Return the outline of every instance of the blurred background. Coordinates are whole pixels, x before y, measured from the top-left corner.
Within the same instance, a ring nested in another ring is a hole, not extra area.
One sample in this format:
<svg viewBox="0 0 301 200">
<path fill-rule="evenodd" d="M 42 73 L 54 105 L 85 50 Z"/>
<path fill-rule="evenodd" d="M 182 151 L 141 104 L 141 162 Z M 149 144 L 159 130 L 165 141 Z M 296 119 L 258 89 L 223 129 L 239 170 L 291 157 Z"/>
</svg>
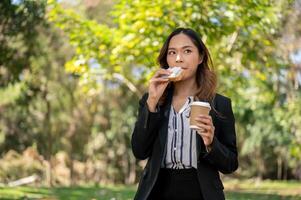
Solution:
<svg viewBox="0 0 301 200">
<path fill-rule="evenodd" d="M 195 29 L 201 36 L 210 51 L 219 80 L 218 92 L 231 98 L 235 115 L 240 167 L 233 175 L 224 177 L 226 190 L 233 191 L 243 188 L 243 183 L 251 183 L 245 187 L 266 181 L 275 181 L 295 184 L 291 192 L 301 198 L 301 160 L 301 0 L 214 0 L 210 1 L 190 0 L 185 1 L 169 0 L 150 1 L 146 0 L 56 0 L 1 0 L 0 5 L 0 185 L 2 189 L 26 184 L 47 187 L 61 187 L 108 184 L 129 186 L 131 191 L 129 196 L 133 194 L 145 162 L 136 160 L 131 151 L 130 139 L 137 113 L 138 100 L 147 89 L 147 83 L 152 74 L 158 67 L 156 61 L 160 48 L 169 33 L 177 27 L 189 27 Z M 284 185 L 284 191 L 290 186 Z"/>
</svg>

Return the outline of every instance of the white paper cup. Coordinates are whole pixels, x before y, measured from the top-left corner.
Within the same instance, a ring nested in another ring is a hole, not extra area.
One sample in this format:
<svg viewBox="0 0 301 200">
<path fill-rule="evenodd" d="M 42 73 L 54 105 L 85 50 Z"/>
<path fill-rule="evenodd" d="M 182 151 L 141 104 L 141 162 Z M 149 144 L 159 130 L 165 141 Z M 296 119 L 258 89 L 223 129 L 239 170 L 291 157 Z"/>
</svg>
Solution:
<svg viewBox="0 0 301 200">
<path fill-rule="evenodd" d="M 191 106 L 190 117 L 190 128 L 193 129 L 200 129 L 197 125 L 198 123 L 195 119 L 198 115 L 202 114 L 203 115 L 209 115 L 211 108 L 210 104 L 207 102 L 197 101 L 195 101 L 191 103 L 190 108 Z"/>
</svg>

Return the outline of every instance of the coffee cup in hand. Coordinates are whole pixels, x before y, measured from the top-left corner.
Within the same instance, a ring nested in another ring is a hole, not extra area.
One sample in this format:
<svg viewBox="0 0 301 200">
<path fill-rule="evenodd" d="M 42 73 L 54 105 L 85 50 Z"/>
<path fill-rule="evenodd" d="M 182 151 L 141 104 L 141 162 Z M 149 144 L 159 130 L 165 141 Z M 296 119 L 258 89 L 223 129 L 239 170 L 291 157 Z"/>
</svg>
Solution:
<svg viewBox="0 0 301 200">
<path fill-rule="evenodd" d="M 197 116 L 201 115 L 199 114 L 205 115 L 209 115 L 209 111 L 211 110 L 211 107 L 209 103 L 207 102 L 197 101 L 195 101 L 191 103 L 190 108 L 191 106 L 190 121 L 190 128 L 192 129 L 196 129 L 202 131 L 197 125 L 199 123 L 196 120 Z"/>
</svg>

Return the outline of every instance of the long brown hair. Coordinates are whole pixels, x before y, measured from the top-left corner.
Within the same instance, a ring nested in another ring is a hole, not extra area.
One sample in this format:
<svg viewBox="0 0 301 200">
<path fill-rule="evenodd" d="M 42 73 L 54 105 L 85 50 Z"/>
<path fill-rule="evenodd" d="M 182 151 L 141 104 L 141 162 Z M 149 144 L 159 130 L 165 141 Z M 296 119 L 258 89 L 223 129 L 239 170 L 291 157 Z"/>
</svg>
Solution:
<svg viewBox="0 0 301 200">
<path fill-rule="evenodd" d="M 158 56 L 157 61 L 161 68 L 168 68 L 167 57 L 167 53 L 169 44 L 172 37 L 182 33 L 188 36 L 197 48 L 202 59 L 202 62 L 198 66 L 196 73 L 196 83 L 198 89 L 194 96 L 195 99 L 202 101 L 206 101 L 212 103 L 214 97 L 216 93 L 217 81 L 217 77 L 214 71 L 214 69 L 210 54 L 207 48 L 197 33 L 193 30 L 189 28 L 178 28 L 172 32 L 168 37 L 162 47 Z M 158 104 L 163 104 L 165 100 L 168 90 L 165 91 L 160 100 Z M 169 85 L 169 87 L 173 85 Z"/>
</svg>

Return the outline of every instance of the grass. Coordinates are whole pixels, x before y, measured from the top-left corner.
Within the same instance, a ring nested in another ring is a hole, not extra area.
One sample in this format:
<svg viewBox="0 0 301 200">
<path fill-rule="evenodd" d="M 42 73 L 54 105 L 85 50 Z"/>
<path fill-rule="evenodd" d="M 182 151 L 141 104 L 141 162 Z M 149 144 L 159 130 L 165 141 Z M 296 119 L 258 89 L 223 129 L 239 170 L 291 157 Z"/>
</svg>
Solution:
<svg viewBox="0 0 301 200">
<path fill-rule="evenodd" d="M 264 181 L 246 180 L 242 181 L 236 180 L 229 180 L 225 182 L 226 199 L 233 200 L 301 200 L 301 182 L 293 181 Z"/>
<path fill-rule="evenodd" d="M 50 188 L 18 187 L 14 188 L 4 187 L 0 187 L 0 199 L 12 200 L 17 199 L 27 200 L 31 199 L 48 200 L 87 200 L 128 200 L 133 199 L 136 188 L 135 186 L 93 186 L 87 187 L 64 187 Z M 301 182 L 292 182 L 268 181 L 258 182 L 250 180 L 241 181 L 235 180 L 225 181 L 225 191 L 227 200 L 301 200 Z"/>
<path fill-rule="evenodd" d="M 7 188 L 9 187 L 2 188 L 0 186 L 0 199 L 12 200 L 15 199 L 26 199 L 57 200 L 88 200 L 94 200 L 98 199 L 109 200 L 132 200 L 135 193 L 135 187 L 133 186 L 125 187 L 127 186 L 108 186 L 104 187 L 98 186 L 94 186 L 90 187 L 86 186 L 87 187 L 62 187 L 46 188 L 40 187 L 42 188 L 25 187 Z"/>
</svg>

